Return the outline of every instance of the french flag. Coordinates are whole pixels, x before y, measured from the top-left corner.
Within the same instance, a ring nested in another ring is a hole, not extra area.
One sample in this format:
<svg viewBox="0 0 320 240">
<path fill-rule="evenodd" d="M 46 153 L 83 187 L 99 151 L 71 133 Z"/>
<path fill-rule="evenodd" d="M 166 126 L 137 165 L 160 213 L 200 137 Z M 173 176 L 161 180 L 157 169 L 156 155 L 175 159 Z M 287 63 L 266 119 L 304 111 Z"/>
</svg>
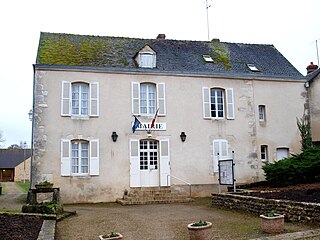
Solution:
<svg viewBox="0 0 320 240">
<path fill-rule="evenodd" d="M 159 108 L 158 108 L 153 119 L 151 124 L 151 128 L 154 128 L 155 121 L 159 110 Z"/>
</svg>

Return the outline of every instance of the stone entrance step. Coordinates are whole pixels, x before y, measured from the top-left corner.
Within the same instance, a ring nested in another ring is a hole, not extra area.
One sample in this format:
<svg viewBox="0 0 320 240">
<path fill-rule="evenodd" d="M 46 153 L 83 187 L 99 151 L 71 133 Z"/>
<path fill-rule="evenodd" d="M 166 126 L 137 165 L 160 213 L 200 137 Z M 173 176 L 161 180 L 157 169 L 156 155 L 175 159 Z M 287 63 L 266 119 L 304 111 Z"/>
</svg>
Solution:
<svg viewBox="0 0 320 240">
<path fill-rule="evenodd" d="M 126 196 L 125 194 L 122 199 L 117 199 L 117 203 L 119 203 L 122 205 L 136 205 L 151 204 L 174 203 L 181 203 L 190 202 L 194 200 L 190 197 L 188 193 L 175 190 L 169 187 L 148 187 L 146 188 L 131 188 L 131 189 Z"/>
</svg>

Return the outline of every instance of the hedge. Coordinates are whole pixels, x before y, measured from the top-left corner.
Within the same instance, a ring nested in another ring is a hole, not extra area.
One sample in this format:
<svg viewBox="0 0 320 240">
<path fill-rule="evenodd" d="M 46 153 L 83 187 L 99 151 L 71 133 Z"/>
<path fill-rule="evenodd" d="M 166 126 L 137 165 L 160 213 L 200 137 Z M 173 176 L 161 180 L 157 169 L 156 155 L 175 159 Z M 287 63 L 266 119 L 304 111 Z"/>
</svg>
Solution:
<svg viewBox="0 0 320 240">
<path fill-rule="evenodd" d="M 267 163 L 263 168 L 265 173 L 266 179 L 271 185 L 280 186 L 284 186 L 296 184 L 301 183 L 309 183 L 316 182 L 320 181 L 320 147 L 310 147 L 299 154 L 279 161 L 274 163 Z"/>
</svg>

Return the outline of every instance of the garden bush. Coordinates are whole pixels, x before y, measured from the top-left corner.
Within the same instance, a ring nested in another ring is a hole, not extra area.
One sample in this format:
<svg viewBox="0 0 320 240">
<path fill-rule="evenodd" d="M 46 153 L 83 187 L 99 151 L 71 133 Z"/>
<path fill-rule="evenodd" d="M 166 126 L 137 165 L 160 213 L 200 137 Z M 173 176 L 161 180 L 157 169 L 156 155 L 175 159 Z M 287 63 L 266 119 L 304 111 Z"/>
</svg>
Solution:
<svg viewBox="0 0 320 240">
<path fill-rule="evenodd" d="M 274 163 L 267 163 L 263 168 L 265 173 L 266 179 L 271 185 L 278 186 L 284 186 L 296 184 L 301 183 L 309 183 L 316 182 L 320 181 L 320 147 L 311 147 L 306 149 L 301 153 Z"/>
</svg>

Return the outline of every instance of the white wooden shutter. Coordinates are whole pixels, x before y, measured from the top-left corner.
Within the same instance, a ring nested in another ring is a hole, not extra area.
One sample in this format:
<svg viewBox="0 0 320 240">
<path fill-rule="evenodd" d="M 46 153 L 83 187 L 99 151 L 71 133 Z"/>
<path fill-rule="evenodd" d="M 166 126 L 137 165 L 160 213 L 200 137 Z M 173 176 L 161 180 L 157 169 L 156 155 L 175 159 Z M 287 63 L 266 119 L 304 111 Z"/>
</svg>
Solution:
<svg viewBox="0 0 320 240">
<path fill-rule="evenodd" d="M 99 175 L 99 140 L 97 139 L 95 139 L 90 141 L 90 165 L 89 167 L 90 171 L 90 175 Z"/>
<path fill-rule="evenodd" d="M 160 186 L 170 186 L 171 184 L 171 180 L 169 174 L 170 176 L 170 154 L 169 143 L 169 139 L 162 139 L 164 140 L 160 140 Z"/>
<path fill-rule="evenodd" d="M 61 116 L 71 116 L 71 83 L 66 81 L 62 81 L 62 85 L 61 102 Z"/>
<path fill-rule="evenodd" d="M 218 172 L 218 160 L 223 160 L 228 159 L 228 144 L 227 140 L 222 139 L 218 139 L 213 141 L 213 168 L 214 172 Z M 219 152 L 219 156 L 218 158 L 218 154 Z"/>
<path fill-rule="evenodd" d="M 99 116 L 99 83 L 97 82 L 95 82 L 90 84 L 90 116 Z"/>
<path fill-rule="evenodd" d="M 140 181 L 140 169 L 139 150 L 139 140 L 131 139 L 130 142 L 130 187 L 139 187 L 141 186 Z"/>
<path fill-rule="evenodd" d="M 234 101 L 233 88 L 227 88 L 226 91 L 226 101 L 227 105 L 226 103 L 227 113 L 227 119 L 235 119 L 234 105 Z"/>
<path fill-rule="evenodd" d="M 165 83 L 160 83 L 158 84 L 157 85 L 157 105 L 159 109 L 158 115 L 161 116 L 165 116 L 166 114 L 166 109 L 165 92 Z"/>
<path fill-rule="evenodd" d="M 202 92 L 203 90 L 203 118 L 208 119 L 212 118 L 211 117 L 210 110 L 210 89 L 207 87 L 203 87 Z"/>
<path fill-rule="evenodd" d="M 140 113 L 140 84 L 136 82 L 132 82 L 132 113 L 135 115 L 139 115 Z"/>
<path fill-rule="evenodd" d="M 61 142 L 61 176 L 70 176 L 71 174 L 71 141 L 69 140 L 62 139 Z"/>
</svg>

